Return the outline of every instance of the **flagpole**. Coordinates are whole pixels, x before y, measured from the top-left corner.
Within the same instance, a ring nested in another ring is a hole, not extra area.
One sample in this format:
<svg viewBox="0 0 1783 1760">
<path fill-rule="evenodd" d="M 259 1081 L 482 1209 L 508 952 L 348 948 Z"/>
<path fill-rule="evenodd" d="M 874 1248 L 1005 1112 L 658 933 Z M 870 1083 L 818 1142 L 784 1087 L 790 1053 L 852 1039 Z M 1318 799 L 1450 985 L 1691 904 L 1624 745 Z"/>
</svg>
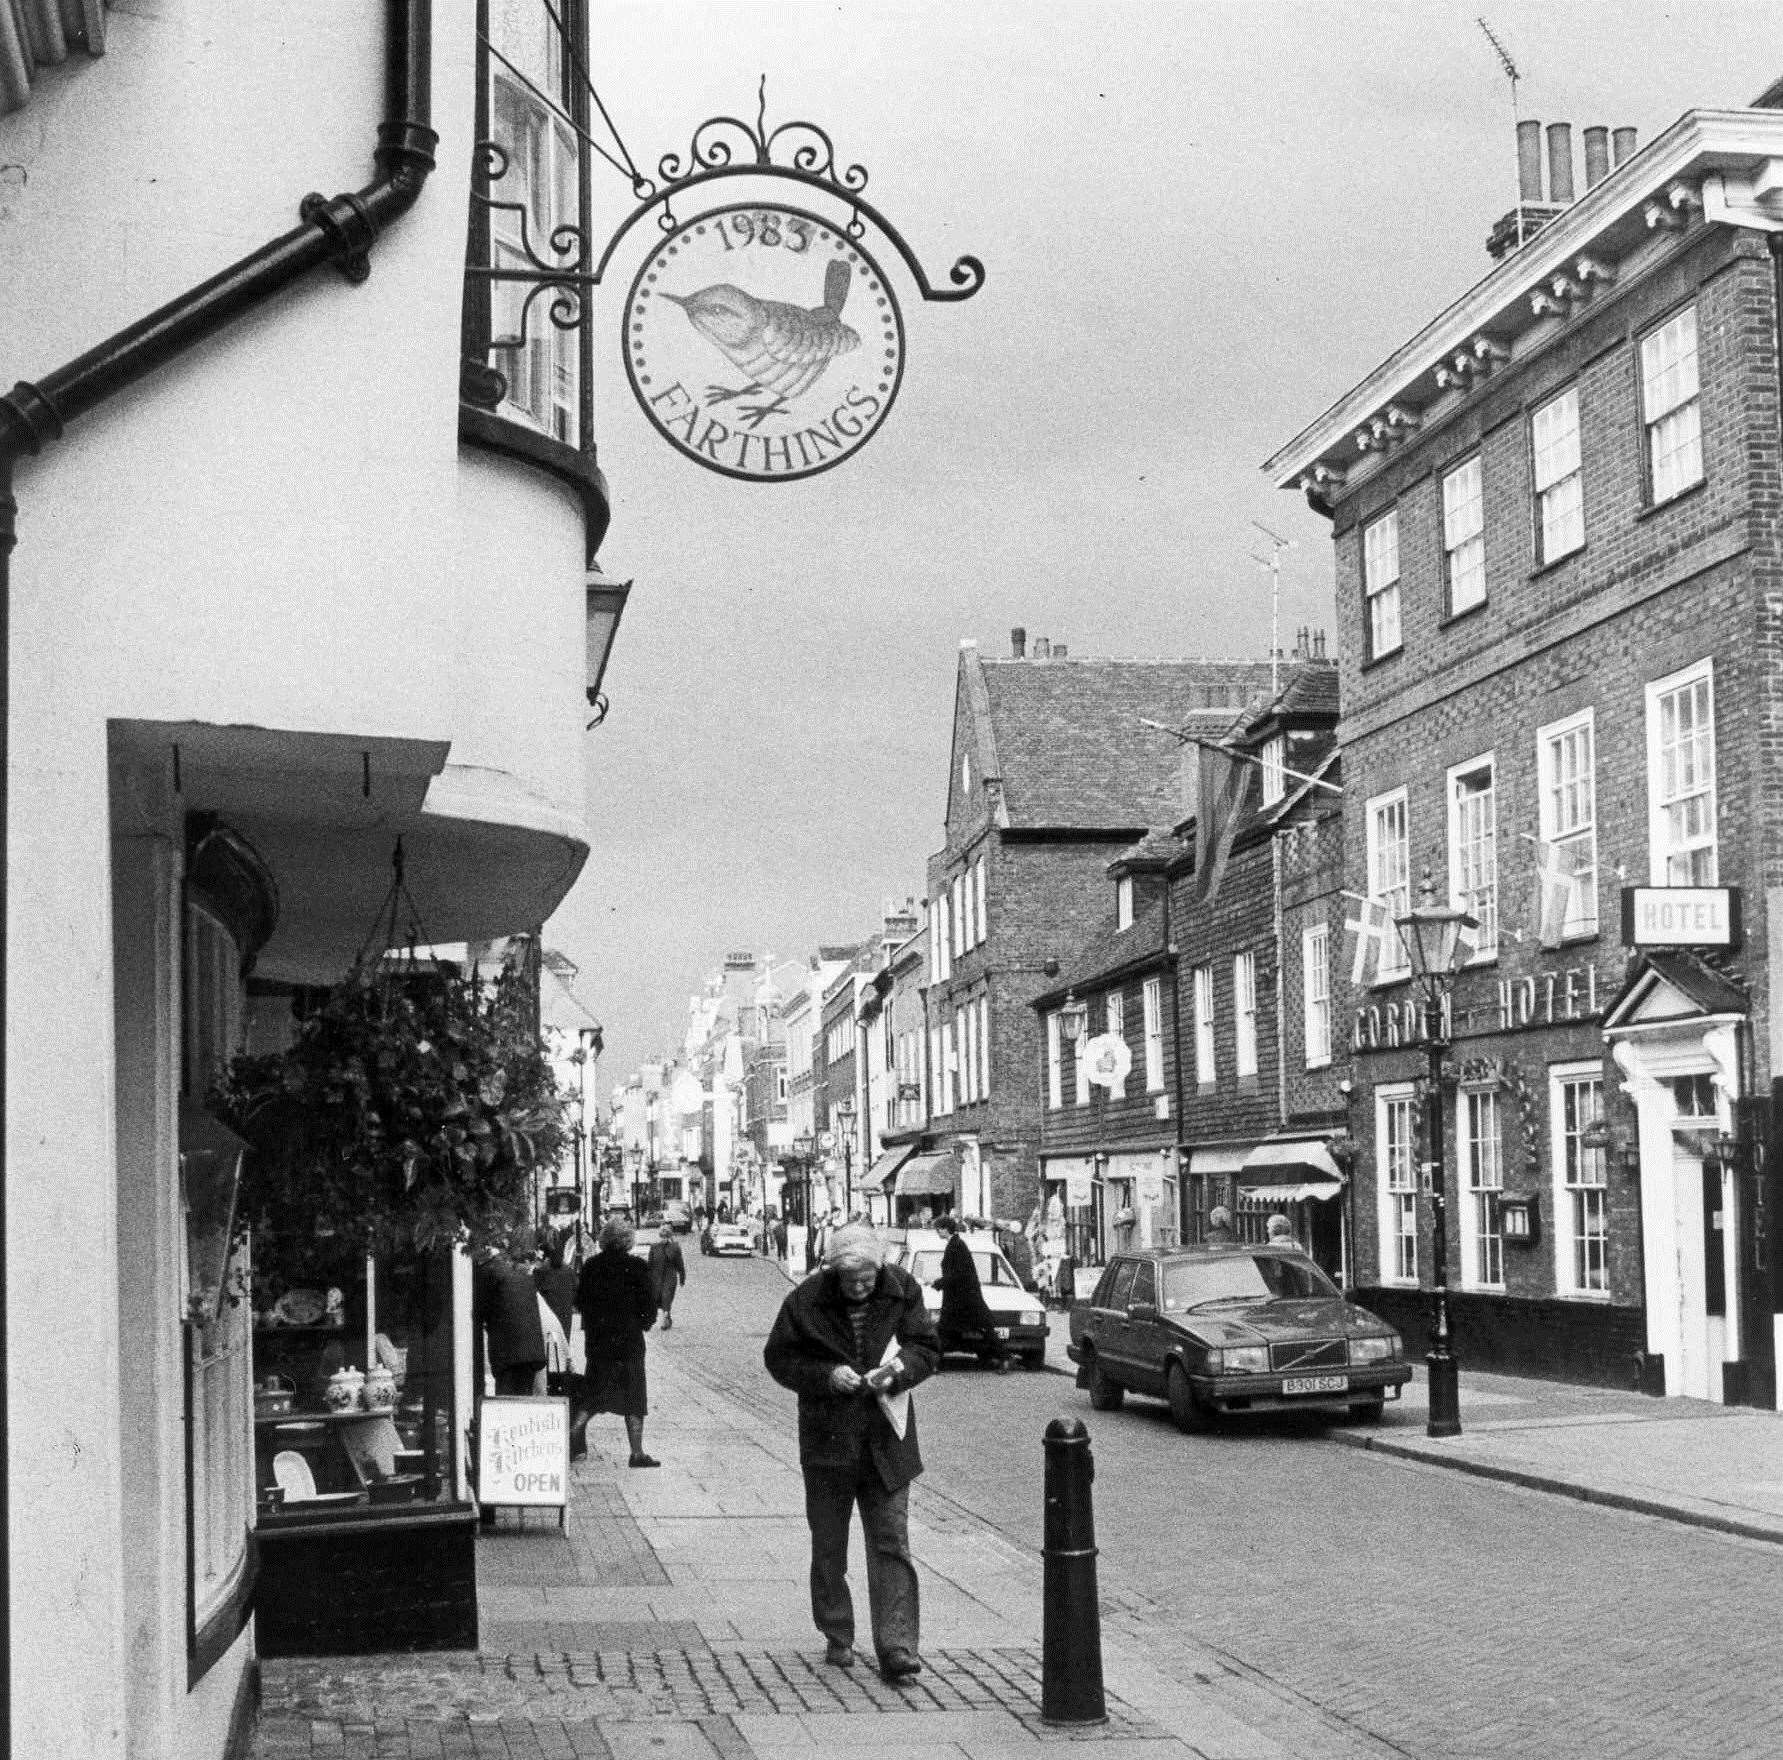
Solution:
<svg viewBox="0 0 1783 1760">
<path fill-rule="evenodd" d="M 1283 775 L 1313 787 L 1321 788 L 1334 795 L 1343 796 L 1343 788 L 1322 778 L 1293 770 L 1284 764 L 1270 766 L 1254 754 L 1188 733 L 1144 717 L 1136 717 L 1142 726 L 1166 733 L 1184 743 L 1195 745 L 1261 769 L 1277 769 Z"/>
</svg>

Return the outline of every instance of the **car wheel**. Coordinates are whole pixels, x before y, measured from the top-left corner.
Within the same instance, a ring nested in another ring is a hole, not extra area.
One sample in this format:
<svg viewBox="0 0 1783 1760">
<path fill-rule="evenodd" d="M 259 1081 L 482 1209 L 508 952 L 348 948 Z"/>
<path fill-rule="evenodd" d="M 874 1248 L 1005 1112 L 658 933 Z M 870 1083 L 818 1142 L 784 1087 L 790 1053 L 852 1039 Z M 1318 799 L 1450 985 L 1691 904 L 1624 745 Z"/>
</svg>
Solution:
<svg viewBox="0 0 1783 1760">
<path fill-rule="evenodd" d="M 1352 1403 L 1348 1409 L 1349 1422 L 1366 1425 L 1377 1424 L 1383 1420 L 1385 1401 L 1383 1396 Z"/>
<path fill-rule="evenodd" d="M 1099 1411 L 1112 1411 L 1120 1408 L 1123 1402 L 1125 1389 L 1120 1383 L 1109 1378 L 1102 1369 L 1098 1359 L 1092 1356 L 1087 1367 L 1089 1401 L 1093 1409 Z"/>
<path fill-rule="evenodd" d="M 1030 1370 L 1039 1370 L 1045 1368 L 1045 1351 L 1041 1349 L 1023 1354 L 1021 1361 L 1024 1368 Z"/>
<path fill-rule="evenodd" d="M 1180 1364 L 1172 1363 L 1169 1367 L 1166 1380 L 1166 1396 L 1173 1419 L 1179 1430 L 1187 1434 L 1200 1433 L 1209 1427 L 1210 1415 L 1206 1409 L 1196 1398 L 1186 1372 Z"/>
</svg>

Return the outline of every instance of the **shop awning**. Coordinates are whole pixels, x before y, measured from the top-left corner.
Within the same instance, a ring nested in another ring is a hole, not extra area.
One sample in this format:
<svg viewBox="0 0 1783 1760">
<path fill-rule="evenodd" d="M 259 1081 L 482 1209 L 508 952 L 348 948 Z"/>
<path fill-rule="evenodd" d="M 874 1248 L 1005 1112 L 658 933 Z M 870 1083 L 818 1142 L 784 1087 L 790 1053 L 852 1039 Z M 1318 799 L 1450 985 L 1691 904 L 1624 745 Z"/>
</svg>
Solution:
<svg viewBox="0 0 1783 1760">
<path fill-rule="evenodd" d="M 879 1156 L 856 1183 L 858 1190 L 870 1192 L 882 1191 L 887 1180 L 900 1169 L 915 1152 L 916 1144 L 902 1144 L 886 1151 Z"/>
<path fill-rule="evenodd" d="M 1250 1198 L 1282 1203 L 1334 1197 L 1342 1188 L 1345 1177 L 1322 1139 L 1270 1140 L 1258 1144 L 1244 1159 L 1238 1182 L 1240 1192 Z"/>
<path fill-rule="evenodd" d="M 1289 1204 L 1309 1199 L 1324 1200 L 1335 1196 L 1342 1190 L 1341 1183 L 1330 1181 L 1306 1181 L 1292 1183 L 1253 1185 L 1241 1179 L 1239 1189 L 1244 1198 L 1274 1204 Z"/>
<path fill-rule="evenodd" d="M 957 1166 L 953 1153 L 915 1155 L 907 1160 L 897 1174 L 893 1191 L 900 1196 L 952 1196 L 956 1190 Z"/>
</svg>

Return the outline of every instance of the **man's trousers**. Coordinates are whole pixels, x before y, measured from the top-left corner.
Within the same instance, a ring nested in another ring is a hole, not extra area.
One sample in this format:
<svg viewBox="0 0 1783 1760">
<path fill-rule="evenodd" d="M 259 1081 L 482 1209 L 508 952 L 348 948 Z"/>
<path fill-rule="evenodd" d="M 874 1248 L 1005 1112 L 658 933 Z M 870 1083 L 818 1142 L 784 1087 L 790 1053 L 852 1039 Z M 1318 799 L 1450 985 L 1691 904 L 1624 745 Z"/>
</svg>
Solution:
<svg viewBox="0 0 1783 1760">
<path fill-rule="evenodd" d="M 893 1650 L 919 1652 L 919 1589 L 908 1546 L 908 1485 L 887 1493 L 870 1465 L 857 1472 L 806 1468 L 804 1473 L 806 1512 L 812 1543 L 810 1585 L 813 1619 L 819 1631 L 830 1641 L 852 1646 L 855 1641 L 854 1609 L 846 1575 L 852 1510 L 858 1502 L 866 1548 L 867 1588 L 875 1653 L 881 1661 Z"/>
</svg>

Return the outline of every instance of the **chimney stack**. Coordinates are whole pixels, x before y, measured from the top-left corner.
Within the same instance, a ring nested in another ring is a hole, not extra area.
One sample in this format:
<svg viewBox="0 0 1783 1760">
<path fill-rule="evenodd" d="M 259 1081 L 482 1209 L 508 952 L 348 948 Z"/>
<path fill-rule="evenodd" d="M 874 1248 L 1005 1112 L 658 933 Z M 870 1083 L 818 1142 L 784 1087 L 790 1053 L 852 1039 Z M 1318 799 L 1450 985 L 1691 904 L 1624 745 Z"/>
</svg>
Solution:
<svg viewBox="0 0 1783 1760">
<path fill-rule="evenodd" d="M 1520 121 L 1517 125 L 1517 149 L 1519 180 L 1519 202 L 1540 204 L 1543 198 L 1541 162 L 1541 126 L 1540 121 Z"/>
<path fill-rule="evenodd" d="M 1054 643 L 1051 649 L 1051 658 L 1056 660 L 1067 658 L 1067 646 L 1063 643 Z"/>
<path fill-rule="evenodd" d="M 1602 126 L 1594 126 L 1583 129 L 1583 141 L 1585 176 L 1587 192 L 1596 187 L 1609 173 L 1609 130 Z"/>
<path fill-rule="evenodd" d="M 1011 642 L 1012 658 L 1019 660 L 1024 659 L 1026 655 L 1026 643 L 1027 633 L 1024 627 L 1017 626 L 1011 629 L 1010 636 Z"/>
<path fill-rule="evenodd" d="M 1049 639 L 1043 636 L 1039 636 L 1034 639 L 1033 650 L 1033 659 L 1043 661 L 1050 659 L 1050 644 Z"/>
<path fill-rule="evenodd" d="M 1631 127 L 1616 128 L 1612 133 L 1613 165 L 1618 168 L 1636 153 L 1638 140 L 1638 131 Z"/>
<path fill-rule="evenodd" d="M 1569 205 L 1575 200 L 1571 125 L 1563 122 L 1548 125 L 1547 132 L 1549 167 L 1549 202 L 1555 205 Z"/>
</svg>

